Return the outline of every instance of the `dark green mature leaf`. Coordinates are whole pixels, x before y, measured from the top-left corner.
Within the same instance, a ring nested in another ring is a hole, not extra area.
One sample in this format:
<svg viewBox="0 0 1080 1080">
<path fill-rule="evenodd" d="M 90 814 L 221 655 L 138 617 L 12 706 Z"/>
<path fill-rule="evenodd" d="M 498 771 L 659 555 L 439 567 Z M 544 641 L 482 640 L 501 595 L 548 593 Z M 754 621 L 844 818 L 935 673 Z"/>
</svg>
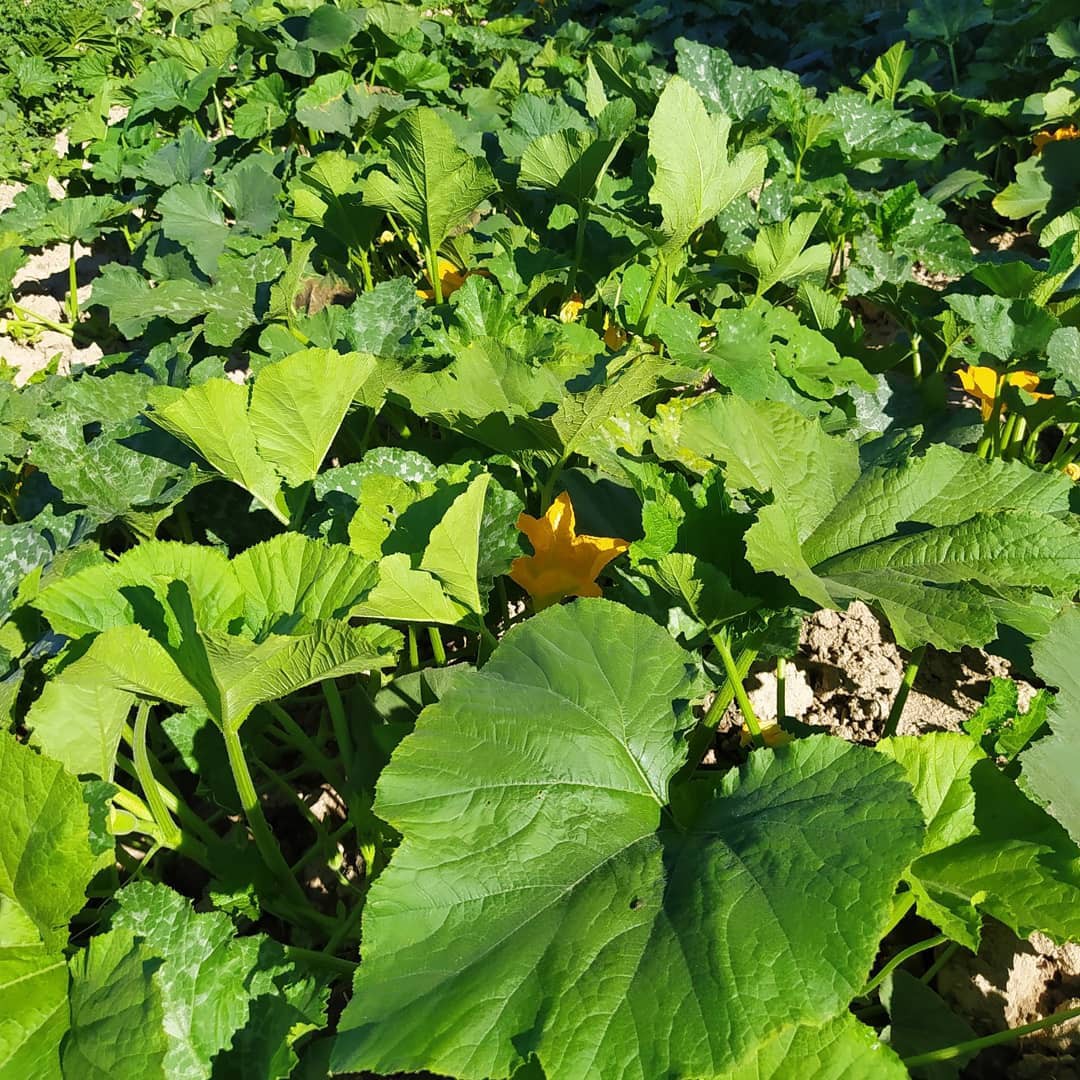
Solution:
<svg viewBox="0 0 1080 1080">
<path fill-rule="evenodd" d="M 143 949 L 162 962 L 153 966 L 153 984 L 160 996 L 167 1047 L 164 1063 L 166 1076 L 180 1080 L 199 1080 L 210 1075 L 215 1056 L 229 1048 L 236 1033 L 248 1023 L 249 1011 L 261 994 L 276 993 L 275 976 L 284 975 L 290 968 L 281 949 L 261 935 L 238 938 L 231 920 L 220 911 L 197 915 L 186 899 L 165 886 L 137 882 L 118 893 L 119 909 L 112 922 L 114 931 L 130 930 Z M 277 1033 L 278 1045 L 265 1047 L 264 1053 L 271 1054 L 289 1043 L 288 1030 Z"/>
<path fill-rule="evenodd" d="M 85 891 L 98 863 L 89 848 L 89 818 L 79 782 L 56 762 L 17 742 L 13 736 L 0 732 L 0 791 L 5 811 L 0 824 L 0 897 L 17 903 L 34 924 L 47 950 L 51 952 L 67 943 L 67 922 L 85 903 Z"/>
<path fill-rule="evenodd" d="M 826 98 L 826 107 L 836 118 L 840 144 L 849 160 L 855 165 L 876 159 L 913 160 L 928 161 L 938 157 L 946 143 L 945 138 L 931 130 L 926 124 L 910 120 L 901 113 L 882 101 L 871 102 L 865 95 L 842 89 Z"/>
<path fill-rule="evenodd" d="M 882 1000 L 889 1012 L 890 1026 L 883 1035 L 898 1054 L 908 1057 L 965 1043 L 977 1038 L 976 1033 L 962 1017 L 951 1010 L 941 997 L 916 977 L 901 969 L 890 975 L 882 987 Z M 927 1080 L 954 1080 L 962 1066 L 975 1055 L 972 1051 L 951 1061 L 925 1067 Z"/>
<path fill-rule="evenodd" d="M 753 757 L 689 823 L 660 825 L 669 781 L 684 761 L 687 700 L 700 692 L 692 660 L 652 621 L 605 601 L 581 601 L 540 614 L 507 635 L 483 670 L 460 677 L 420 718 L 381 777 L 376 808 L 405 838 L 369 895 L 364 924 L 365 955 L 331 1060 L 334 1071 L 428 1069 L 461 1077 L 505 1076 L 534 1053 L 548 1077 L 620 1077 L 631 1059 L 641 1075 L 714 1075 L 730 1068 L 790 1024 L 823 1022 L 841 1013 L 869 968 L 897 878 L 920 841 L 921 818 L 898 772 L 868 751 L 823 737 Z M 707 1014 L 686 1002 L 713 1001 Z"/>
<path fill-rule="evenodd" d="M 226 223 L 222 203 L 205 183 L 180 183 L 168 189 L 158 202 L 158 209 L 162 216 L 162 230 L 165 236 L 178 242 L 188 250 L 201 270 L 209 276 L 216 272 L 218 260 L 224 250 L 229 237 L 229 227 Z"/>
<path fill-rule="evenodd" d="M 1064 598 L 1080 584 L 1080 531 L 1057 515 L 1068 506 L 1068 478 L 1033 471 L 1015 462 L 986 462 L 943 444 L 915 457 L 905 442 L 861 469 L 856 445 L 829 435 L 786 405 L 713 395 L 682 414 L 681 439 L 684 448 L 725 464 L 728 487 L 772 494 L 773 501 L 759 509 L 757 523 L 746 533 L 747 557 L 755 569 L 780 574 L 813 603 L 840 607 L 860 598 L 882 610 L 902 647 L 911 647 L 928 641 L 948 650 L 987 642 L 995 636 L 998 622 L 1025 621 L 1028 590 L 1045 589 Z"/>
<path fill-rule="evenodd" d="M 411 350 L 414 336 L 430 318 L 416 295 L 416 288 L 409 279 L 401 277 L 378 283 L 373 290 L 361 294 L 348 308 L 342 325 L 346 338 L 353 349 L 383 357 L 399 357 L 408 355 Z"/>
<path fill-rule="evenodd" d="M 184 127 L 176 140 L 168 143 L 146 160 L 142 166 L 142 177 L 164 188 L 179 183 L 190 184 L 202 179 L 214 160 L 214 150 L 212 144 L 198 135 L 192 127 Z"/>
<path fill-rule="evenodd" d="M 1049 812 L 1062 824 L 1076 842 L 1080 845 L 1080 792 L 1076 780 L 1080 763 L 1080 685 L 1076 660 L 1080 639 L 1080 609 L 1072 607 L 1055 622 L 1048 635 L 1033 647 L 1034 666 L 1040 677 L 1060 691 L 1050 711 L 1050 733 L 1037 741 L 1022 754 L 1022 786 L 1045 806 Z"/>
</svg>

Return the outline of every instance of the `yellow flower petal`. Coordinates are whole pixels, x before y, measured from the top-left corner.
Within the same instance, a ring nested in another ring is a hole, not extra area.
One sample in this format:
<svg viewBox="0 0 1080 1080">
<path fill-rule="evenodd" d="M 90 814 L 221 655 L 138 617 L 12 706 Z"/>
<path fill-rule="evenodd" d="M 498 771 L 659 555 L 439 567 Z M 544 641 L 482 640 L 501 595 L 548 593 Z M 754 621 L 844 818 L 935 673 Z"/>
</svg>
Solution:
<svg viewBox="0 0 1080 1080">
<path fill-rule="evenodd" d="M 580 294 L 574 293 L 571 297 L 564 302 L 560 308 L 559 313 L 559 318 L 562 323 L 570 323 L 576 321 L 584 307 L 584 301 Z"/>
<path fill-rule="evenodd" d="M 1075 482 L 1080 480 L 1080 465 L 1075 462 L 1072 462 L 1064 466 L 1063 471 L 1068 478 Z"/>
<path fill-rule="evenodd" d="M 775 747 L 789 744 L 794 741 L 794 737 L 783 729 L 776 721 L 761 724 L 762 741 L 766 747 Z M 745 746 L 752 745 L 753 737 L 744 720 L 740 730 L 740 745 Z"/>
<path fill-rule="evenodd" d="M 989 419 L 992 413 L 998 385 L 1000 377 L 994 369 L 982 366 L 970 366 L 958 372 L 963 390 L 980 402 L 982 419 L 985 423 Z"/>
<path fill-rule="evenodd" d="M 1006 382 L 1018 387 L 1037 399 L 1049 399 L 1053 397 L 1052 393 L 1037 392 L 1035 388 L 1040 384 L 1040 377 L 1033 372 L 1021 371 L 1006 375 Z"/>
<path fill-rule="evenodd" d="M 469 274 L 479 271 L 461 271 L 449 260 L 439 257 L 438 261 L 439 273 L 443 299 L 445 300 L 462 286 Z M 425 299 L 433 300 L 435 295 L 431 282 L 430 275 L 425 272 L 428 282 L 428 287 L 423 289 L 417 289 L 417 295 Z"/>
<path fill-rule="evenodd" d="M 1044 131 L 1036 133 L 1033 137 L 1033 145 L 1036 153 L 1040 153 L 1048 143 L 1055 141 L 1072 140 L 1080 138 L 1080 130 L 1074 125 L 1067 126 L 1058 128 L 1051 132 Z"/>
<path fill-rule="evenodd" d="M 538 519 L 522 512 L 516 525 L 528 538 L 534 549 L 534 555 L 516 558 L 511 566 L 510 577 L 532 596 L 537 612 L 569 596 L 600 597 L 601 590 L 595 579 L 608 563 L 629 548 L 629 542 L 621 539 L 577 534 L 574 510 L 568 493 L 562 492 L 552 503 L 545 515 Z"/>
</svg>

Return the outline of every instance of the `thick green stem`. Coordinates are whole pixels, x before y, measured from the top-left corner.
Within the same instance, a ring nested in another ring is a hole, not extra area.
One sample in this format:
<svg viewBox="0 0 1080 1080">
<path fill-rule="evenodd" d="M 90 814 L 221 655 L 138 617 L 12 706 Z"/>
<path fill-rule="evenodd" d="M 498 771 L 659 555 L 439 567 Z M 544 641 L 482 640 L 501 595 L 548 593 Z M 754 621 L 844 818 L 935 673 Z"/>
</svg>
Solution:
<svg viewBox="0 0 1080 1080">
<path fill-rule="evenodd" d="M 222 729 L 229 763 L 242 807 L 257 848 L 264 863 L 278 881 L 290 899 L 307 908 L 307 899 L 291 871 L 266 821 L 243 751 L 238 730 L 228 727 Z"/>
<path fill-rule="evenodd" d="M 782 723 L 786 716 L 786 659 L 778 656 L 776 663 L 776 714 L 778 723 Z"/>
<path fill-rule="evenodd" d="M 436 626 L 429 626 L 427 630 L 436 666 L 445 666 L 447 659 L 445 648 L 439 628 Z"/>
<path fill-rule="evenodd" d="M 143 794 L 159 833 L 162 845 L 172 848 L 180 846 L 182 834 L 165 805 L 160 792 L 158 783 L 153 773 L 147 749 L 147 731 L 150 703 L 144 700 L 138 703 L 132 748 L 136 773 L 143 789 Z"/>
<path fill-rule="evenodd" d="M 902 950 L 890 959 L 875 976 L 870 979 L 858 996 L 863 997 L 869 996 L 889 975 L 910 958 L 944 943 L 948 940 L 945 935 L 940 934 L 916 943 Z"/>
<path fill-rule="evenodd" d="M 415 671 L 419 666 L 419 659 L 418 642 L 415 625 L 409 624 L 407 628 L 407 646 L 408 670 Z"/>
<path fill-rule="evenodd" d="M 709 635 L 723 665 L 729 683 L 752 738 L 754 747 L 759 747 L 764 745 L 759 722 L 743 685 L 744 675 L 740 674 L 731 650 L 727 634 L 723 629 Z"/>
<path fill-rule="evenodd" d="M 357 258 L 361 269 L 365 290 L 369 292 L 374 288 L 372 273 L 368 253 L 363 250 L 357 251 Z"/>
<path fill-rule="evenodd" d="M 903 1064 L 910 1069 L 941 1062 L 953 1060 L 959 1057 L 977 1053 L 986 1048 L 1011 1042 L 1028 1035 L 1065 1022 L 1080 1015 L 1080 1007 L 1075 1007 L 1052 1014 L 1041 1020 L 1022 1026 L 921 1054 L 904 1059 Z"/>
<path fill-rule="evenodd" d="M 942 951 L 920 978 L 920 981 L 927 985 L 929 985 L 938 973 L 960 947 L 958 943 L 954 942 L 950 942 Z"/>
<path fill-rule="evenodd" d="M 644 335 L 649 319 L 658 296 L 661 284 L 667 273 L 666 261 L 662 256 L 658 256 L 657 267 L 637 324 L 637 331 L 638 335 Z"/>
<path fill-rule="evenodd" d="M 219 96 L 215 87 L 212 93 L 218 127 L 219 137 L 223 139 L 227 137 L 227 128 L 224 119 L 223 113 Z"/>
<path fill-rule="evenodd" d="M 584 255 L 584 248 L 587 223 L 591 207 L 589 201 L 585 200 L 580 208 L 575 236 L 574 259 L 567 280 L 565 300 L 569 301 L 574 295 L 576 288 L 576 282 Z"/>
<path fill-rule="evenodd" d="M 955 55 L 955 48 L 953 42 L 947 42 L 947 50 L 950 67 L 953 88 L 954 90 L 958 87 L 959 79 Z"/>
<path fill-rule="evenodd" d="M 73 329 L 71 325 L 59 323 L 35 312 L 29 310 L 15 303 L 11 303 L 10 308 L 20 324 L 33 328 L 42 327 L 65 335 L 69 337 L 73 336 Z"/>
<path fill-rule="evenodd" d="M 327 704 L 335 737 L 338 747 L 338 755 L 343 764 L 347 776 L 349 775 L 354 758 L 355 752 L 351 733 L 340 694 L 333 679 L 326 679 L 321 684 Z"/>
<path fill-rule="evenodd" d="M 263 706 L 277 721 L 288 745 L 302 755 L 306 762 L 317 770 L 339 790 L 345 786 L 344 776 L 342 772 L 281 706 L 274 702 L 266 702 Z"/>
<path fill-rule="evenodd" d="M 912 334 L 912 347 L 911 352 L 913 376 L 916 382 L 921 381 L 923 373 L 922 367 L 921 346 L 921 335 L 917 334 Z"/>
<path fill-rule="evenodd" d="M 319 952 L 294 946 L 285 946 L 284 950 L 287 958 L 315 967 L 319 967 L 351 977 L 359 964 L 332 955 L 326 952 Z"/>
<path fill-rule="evenodd" d="M 888 738 L 895 735 L 909 694 L 918 672 L 919 666 L 925 652 L 925 644 L 913 650 L 904 672 L 903 677 L 882 732 L 882 738 Z"/>
<path fill-rule="evenodd" d="M 73 326 L 79 321 L 79 304 L 77 292 L 78 287 L 77 280 L 75 245 L 73 241 L 69 247 L 69 276 L 67 306 L 68 306 L 69 321 Z"/>
<path fill-rule="evenodd" d="M 443 299 L 443 294 L 437 254 L 434 245 L 429 245 L 426 252 L 426 258 L 428 266 L 428 274 L 432 285 L 435 302 L 442 305 Z"/>
</svg>

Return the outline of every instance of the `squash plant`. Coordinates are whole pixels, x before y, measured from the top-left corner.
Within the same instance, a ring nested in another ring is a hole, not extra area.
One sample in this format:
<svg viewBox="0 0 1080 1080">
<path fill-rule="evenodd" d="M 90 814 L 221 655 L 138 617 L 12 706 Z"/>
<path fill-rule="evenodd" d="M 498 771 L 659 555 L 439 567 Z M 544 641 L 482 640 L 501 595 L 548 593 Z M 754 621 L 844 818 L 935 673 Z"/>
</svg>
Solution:
<svg viewBox="0 0 1080 1080">
<path fill-rule="evenodd" d="M 979 952 L 987 919 L 1062 943 L 1080 941 L 1080 807 L 1076 798 L 1080 431 L 1079 228 L 1070 154 L 1075 150 L 1077 25 L 1056 4 L 920 5 L 854 18 L 852 3 L 606 11 L 591 5 L 250 4 L 163 0 L 85 23 L 48 86 L 36 57 L 59 46 L 10 16 L 31 59 L 0 58 L 0 82 L 34 105 L 34 138 L 19 144 L 0 109 L 0 169 L 25 150 L 36 158 L 0 220 L 3 331 L 31 347 L 49 330 L 102 346 L 100 363 L 60 375 L 55 364 L 0 381 L 0 1076 L 185 1080 L 433 1073 L 458 1078 L 950 1076 L 982 1050 L 1076 1017 L 1069 1007 L 1014 1031 L 976 1031 L 935 992 L 935 976 L 959 949 Z M 783 685 L 806 616 L 860 601 L 869 606 L 905 654 L 904 682 L 873 738 L 860 745 L 786 715 Z M 960 731 L 897 734 L 925 654 L 994 651 L 1043 687 L 1024 711 L 1013 683 L 998 680 Z M 63 258 L 60 314 L 38 314 L 28 273 L 54 247 Z M 752 666 L 777 671 L 776 722 L 758 714 L 744 683 Z M 973 252 L 971 239 L 1026 220 L 1031 251 Z M 49 118 L 73 121 L 63 161 L 36 142 Z M 47 101 L 81 78 L 77 100 Z"/>
</svg>

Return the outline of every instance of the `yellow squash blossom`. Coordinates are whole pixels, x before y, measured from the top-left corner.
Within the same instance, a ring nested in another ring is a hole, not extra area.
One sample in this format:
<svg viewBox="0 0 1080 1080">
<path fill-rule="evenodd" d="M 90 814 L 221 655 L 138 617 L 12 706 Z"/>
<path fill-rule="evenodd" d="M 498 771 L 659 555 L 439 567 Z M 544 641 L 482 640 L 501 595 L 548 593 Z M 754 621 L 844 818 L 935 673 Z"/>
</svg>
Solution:
<svg viewBox="0 0 1080 1080">
<path fill-rule="evenodd" d="M 442 290 L 442 295 L 444 300 L 463 285 L 468 273 L 460 270 L 450 261 L 440 257 L 438 260 L 439 274 Z M 433 300 L 435 295 L 429 272 L 427 274 L 428 288 L 416 290 L 419 297 L 429 300 Z"/>
<path fill-rule="evenodd" d="M 510 577 L 533 597 L 535 610 L 539 611 L 569 596 L 600 597 L 601 590 L 595 579 L 607 564 L 628 549 L 630 542 L 620 539 L 576 534 L 574 510 L 568 493 L 563 492 L 553 502 L 545 515 L 538 519 L 522 512 L 517 521 L 517 528 L 527 536 L 534 549 L 534 555 L 516 558 L 511 566 Z"/>
<path fill-rule="evenodd" d="M 1054 141 L 1073 140 L 1080 138 L 1080 129 L 1071 124 L 1065 127 L 1058 128 L 1051 132 L 1045 131 L 1035 134 L 1032 141 L 1036 153 L 1040 153 L 1047 144 Z"/>
<path fill-rule="evenodd" d="M 780 726 L 778 722 L 773 721 L 760 724 L 763 744 L 767 747 L 775 747 L 789 744 L 794 741 L 794 737 Z M 744 720 L 740 732 L 740 745 L 745 746 L 752 745 L 753 737 Z"/>
<path fill-rule="evenodd" d="M 565 301 L 560 308 L 559 313 L 560 322 L 567 323 L 575 322 L 579 316 L 584 307 L 584 301 L 580 294 L 575 292 L 572 296 Z"/>
<path fill-rule="evenodd" d="M 1048 399 L 1054 396 L 1049 393 L 1042 393 L 1035 391 L 1041 379 L 1035 373 L 1027 371 L 1015 372 L 1003 377 L 992 368 L 983 366 L 970 366 L 958 372 L 963 390 L 980 402 L 982 420 L 986 422 L 992 416 L 995 400 L 998 395 L 1002 380 L 1007 384 L 1016 386 L 1037 398 Z"/>
<path fill-rule="evenodd" d="M 1063 471 L 1068 478 L 1075 482 L 1080 480 L 1080 464 L 1072 462 L 1064 466 Z"/>
</svg>

